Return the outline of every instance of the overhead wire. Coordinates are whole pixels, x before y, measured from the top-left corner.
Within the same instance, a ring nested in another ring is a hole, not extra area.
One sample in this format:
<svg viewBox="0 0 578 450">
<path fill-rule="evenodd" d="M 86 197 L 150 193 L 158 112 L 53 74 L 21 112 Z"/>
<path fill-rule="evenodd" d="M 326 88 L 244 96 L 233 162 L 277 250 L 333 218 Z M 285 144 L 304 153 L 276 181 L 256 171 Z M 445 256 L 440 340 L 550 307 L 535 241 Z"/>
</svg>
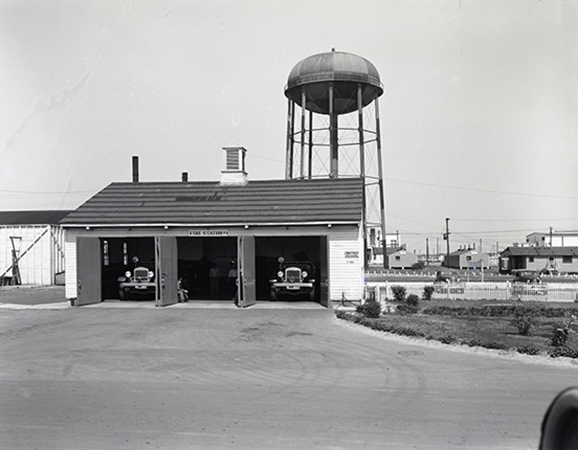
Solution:
<svg viewBox="0 0 578 450">
<path fill-rule="evenodd" d="M 390 181 L 402 183 L 450 189 L 489 193 L 505 195 L 514 195 L 532 197 L 554 198 L 561 199 L 578 199 L 578 197 L 574 196 L 566 196 L 546 194 L 525 193 L 519 192 L 512 192 L 468 187 L 460 186 L 456 186 L 444 185 L 432 183 L 427 183 L 415 181 L 402 180 L 393 178 L 385 177 L 385 181 Z"/>
</svg>

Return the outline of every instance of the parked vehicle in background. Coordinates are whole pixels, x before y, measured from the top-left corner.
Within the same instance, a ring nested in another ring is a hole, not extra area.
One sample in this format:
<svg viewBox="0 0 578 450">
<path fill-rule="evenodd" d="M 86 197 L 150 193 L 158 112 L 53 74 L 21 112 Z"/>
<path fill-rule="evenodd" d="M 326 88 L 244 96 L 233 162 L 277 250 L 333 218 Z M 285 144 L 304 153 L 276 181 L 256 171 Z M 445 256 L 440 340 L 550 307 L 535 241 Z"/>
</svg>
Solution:
<svg viewBox="0 0 578 450">
<path fill-rule="evenodd" d="M 156 295 L 156 283 L 154 279 L 154 272 L 143 266 L 138 266 L 138 259 L 136 256 L 133 260 L 135 264 L 135 267 L 132 272 L 128 270 L 123 276 L 118 278 L 119 284 L 119 300 L 140 299 L 154 299 Z"/>
<path fill-rule="evenodd" d="M 524 269 L 526 270 L 516 270 L 513 272 L 514 276 L 513 283 L 519 282 L 526 283 L 538 283 L 541 281 L 541 277 L 540 273 L 536 270 Z"/>
<path fill-rule="evenodd" d="M 306 261 L 294 261 L 286 262 L 281 256 L 279 259 L 280 266 L 276 278 L 270 280 L 270 296 L 273 301 L 281 299 L 294 299 L 315 300 L 315 266 L 312 262 Z"/>
<path fill-rule="evenodd" d="M 517 296 L 521 299 L 525 296 L 543 296 L 548 294 L 548 289 L 547 284 L 542 284 L 541 275 L 537 270 L 524 269 L 526 270 L 514 270 L 514 278 L 512 281 L 512 288 L 511 292 L 513 296 Z"/>
</svg>

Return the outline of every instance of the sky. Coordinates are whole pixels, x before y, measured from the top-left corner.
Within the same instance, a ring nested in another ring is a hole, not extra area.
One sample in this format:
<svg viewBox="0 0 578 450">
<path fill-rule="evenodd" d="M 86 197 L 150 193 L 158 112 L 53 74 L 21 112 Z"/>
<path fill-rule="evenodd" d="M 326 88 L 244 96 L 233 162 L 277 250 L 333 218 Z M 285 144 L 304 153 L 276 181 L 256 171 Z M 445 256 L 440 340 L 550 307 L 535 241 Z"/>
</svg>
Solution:
<svg viewBox="0 0 578 450">
<path fill-rule="evenodd" d="M 74 209 L 111 182 L 132 180 L 132 155 L 139 155 L 141 181 L 179 181 L 182 172 L 188 172 L 190 181 L 219 181 L 223 163 L 222 146 L 238 145 L 246 147 L 249 180 L 284 179 L 287 109 L 284 87 L 291 69 L 307 56 L 332 50 L 354 53 L 374 63 L 386 92 L 379 98 L 387 233 L 398 232 L 410 251 L 446 251 L 442 235 L 449 217 L 452 250 L 472 243 L 488 252 L 522 241 L 530 232 L 578 231 L 578 0 L 203 0 L 50 0 L 0 0 L 0 210 Z"/>
</svg>

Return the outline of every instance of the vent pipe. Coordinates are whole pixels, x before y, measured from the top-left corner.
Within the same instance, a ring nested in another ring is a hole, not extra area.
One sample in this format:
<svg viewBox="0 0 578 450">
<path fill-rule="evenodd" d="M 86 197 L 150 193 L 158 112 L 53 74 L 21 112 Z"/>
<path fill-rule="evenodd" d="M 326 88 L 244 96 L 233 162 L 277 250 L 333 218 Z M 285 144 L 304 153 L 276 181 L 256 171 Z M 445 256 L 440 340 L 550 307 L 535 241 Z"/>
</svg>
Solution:
<svg viewBox="0 0 578 450">
<path fill-rule="evenodd" d="M 132 180 L 135 184 L 139 182 L 139 157 L 137 156 L 133 156 L 132 159 Z"/>
</svg>

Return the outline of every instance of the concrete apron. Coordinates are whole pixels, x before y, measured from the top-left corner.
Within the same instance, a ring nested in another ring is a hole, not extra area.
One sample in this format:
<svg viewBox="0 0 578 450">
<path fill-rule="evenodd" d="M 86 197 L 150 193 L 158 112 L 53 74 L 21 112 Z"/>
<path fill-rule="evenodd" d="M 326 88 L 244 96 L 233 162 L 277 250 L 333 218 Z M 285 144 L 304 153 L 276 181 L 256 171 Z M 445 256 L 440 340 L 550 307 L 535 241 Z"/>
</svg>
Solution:
<svg viewBox="0 0 578 450">
<path fill-rule="evenodd" d="M 304 310 L 302 309 L 322 310 L 327 308 L 315 302 L 300 301 L 296 302 L 281 302 L 259 301 L 246 309 L 289 309 Z M 243 309 L 237 307 L 232 301 L 204 300 L 190 300 L 183 303 L 176 303 L 162 308 L 193 309 Z M 156 308 L 155 302 L 150 300 L 144 301 L 133 301 L 105 300 L 104 302 L 89 305 L 85 305 L 79 308 L 129 308 L 152 309 Z M 56 303 L 51 303 L 35 305 L 25 305 L 6 303 L 0 303 L 0 309 L 61 309 L 72 308 L 70 302 L 60 302 Z"/>
</svg>

